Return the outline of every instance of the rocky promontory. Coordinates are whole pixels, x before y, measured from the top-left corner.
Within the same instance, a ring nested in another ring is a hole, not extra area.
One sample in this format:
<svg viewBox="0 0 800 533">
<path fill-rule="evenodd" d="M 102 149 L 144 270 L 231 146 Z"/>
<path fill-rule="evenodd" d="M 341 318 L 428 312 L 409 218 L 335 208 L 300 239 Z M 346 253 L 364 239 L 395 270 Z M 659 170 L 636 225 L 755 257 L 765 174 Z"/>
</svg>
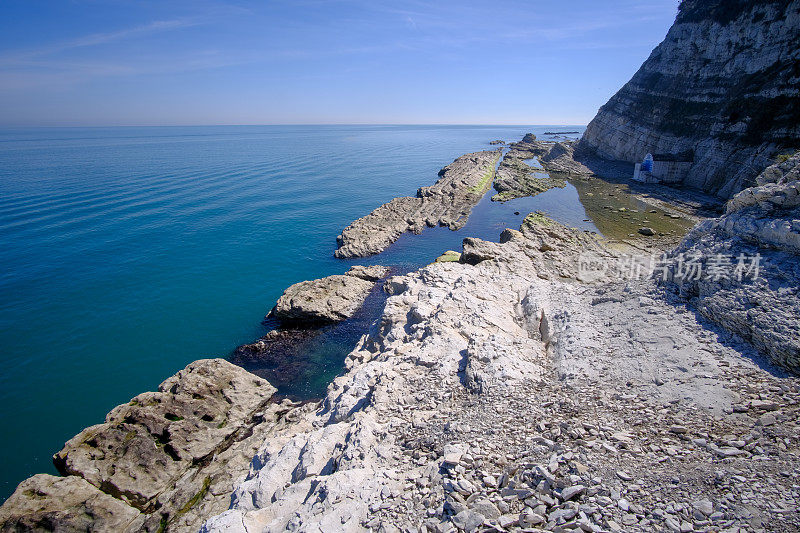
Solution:
<svg viewBox="0 0 800 533">
<path fill-rule="evenodd" d="M 467 237 L 456 261 L 438 262 L 385 283 L 390 295 L 382 314 L 347 357 L 345 373 L 334 380 L 322 401 L 303 405 L 272 402 L 273 388 L 264 381 L 221 360 L 199 361 L 163 383 L 155 393 L 145 393 L 111 412 L 104 424 L 88 428 L 65 445 L 54 460 L 66 477 L 39 475 L 25 481 L 0 510 L 2 530 L 41 528 L 70 530 L 173 531 L 235 532 L 296 531 L 609 531 L 618 532 L 747 530 L 792 531 L 800 527 L 800 382 L 769 363 L 769 359 L 796 373 L 795 325 L 800 322 L 797 300 L 800 258 L 796 244 L 797 159 L 765 170 L 761 185 L 730 200 L 725 215 L 700 224 L 666 260 L 699 247 L 734 257 L 756 251 L 766 257 L 761 279 L 693 281 L 675 274 L 663 278 L 633 269 L 636 258 L 608 248 L 591 234 L 564 226 L 540 213 L 527 216 L 518 230 L 505 229 L 496 243 Z"/>
<path fill-rule="evenodd" d="M 341 258 L 362 257 L 379 253 L 395 242 L 400 235 L 408 231 L 419 234 L 425 227 L 444 226 L 456 231 L 465 225 L 472 209 L 491 185 L 495 172 L 495 166 L 503 151 L 495 150 L 467 154 L 458 158 L 439 172 L 439 180 L 432 186 L 419 188 L 416 197 L 400 197 L 378 207 L 368 215 L 355 221 L 347 227 L 337 239 L 338 248 L 334 256 Z"/>
<path fill-rule="evenodd" d="M 506 229 L 497 243 L 467 237 L 457 261 L 439 262 L 386 283 L 391 294 L 382 316 L 347 358 L 348 372 L 335 380 L 316 412 L 306 414 L 308 429 L 283 445 L 265 440 L 246 480 L 235 489 L 231 509 L 206 522 L 204 532 L 425 530 L 430 531 L 695 531 L 748 530 L 790 531 L 798 528 L 800 465 L 800 382 L 771 366 L 766 357 L 791 369 L 776 342 L 768 346 L 742 331 L 705 321 L 704 302 L 681 289 L 675 275 L 664 279 L 633 269 L 636 258 L 608 249 L 591 235 L 564 226 L 540 214 L 528 215 L 519 230 Z M 796 208 L 796 167 L 790 162 L 766 170 L 761 179 L 776 182 L 743 193 L 728 204 L 727 215 L 700 225 L 677 250 L 701 243 L 734 256 L 756 249 L 781 254 L 782 269 L 765 268 L 760 298 L 783 297 L 790 305 L 758 308 L 765 315 L 750 328 L 769 322 L 784 333 L 800 321 L 800 311 L 794 303 L 800 260 L 790 245 L 795 227 L 784 222 Z M 708 227 L 727 227 L 734 212 L 746 217 L 761 237 L 733 241 L 724 231 L 708 232 Z M 724 295 L 735 323 L 738 300 Z"/>
<path fill-rule="evenodd" d="M 70 441 L 56 459 L 67 477 L 38 475 L 22 483 L 0 512 L 3 531 L 35 527 L 68 530 L 193 531 L 204 518 L 203 532 L 326 531 L 616 531 L 620 532 L 753 530 L 790 531 L 800 527 L 799 380 L 782 375 L 763 360 L 759 344 L 708 323 L 694 309 L 702 305 L 655 278 L 630 276 L 628 257 L 605 247 L 591 235 L 564 226 L 538 213 L 526 217 L 519 230 L 506 229 L 498 242 L 466 239 L 458 262 L 439 262 L 386 282 L 391 295 L 382 314 L 346 360 L 347 372 L 334 380 L 322 402 L 302 406 L 270 402 L 273 389 L 265 382 L 221 360 L 201 361 L 110 413 L 105 424 L 89 428 Z M 729 204 L 729 214 L 756 207 L 762 220 L 794 204 L 793 195 L 779 179 L 774 192 L 759 190 Z M 765 318 L 778 323 L 785 310 L 764 306 Z M 582 263 L 608 265 L 586 277 Z M 783 260 L 798 265 L 798 255 L 786 248 Z M 703 240 L 724 242 L 724 233 L 710 233 Z M 766 270 L 767 285 L 775 286 L 774 270 Z"/>
<path fill-rule="evenodd" d="M 305 428 L 288 441 L 264 440 L 246 479 L 235 487 L 231 509 L 205 522 L 203 532 L 324 531 L 641 531 L 793 530 L 799 527 L 800 437 L 800 381 L 780 374 L 743 338 L 708 324 L 688 302 L 652 277 L 631 277 L 629 258 L 606 248 L 589 234 L 565 227 L 541 215 L 532 215 L 516 230 L 506 230 L 498 243 L 466 238 L 459 262 L 441 262 L 387 281 L 391 295 L 381 317 L 347 358 L 348 373 L 336 379 L 316 411 L 307 413 Z M 587 259 L 610 266 L 585 278 L 581 264 Z"/>
<path fill-rule="evenodd" d="M 280 403 L 271 401 L 276 389 L 267 382 L 222 359 L 197 360 L 162 383 L 156 391 L 141 394 L 110 412 L 103 423 L 87 428 L 70 440 L 54 457 L 54 463 L 64 477 L 40 474 L 22 482 L 0 509 L 0 531 L 95 531 L 99 532 L 178 531 L 195 531 L 206 517 L 228 508 L 231 486 L 246 473 L 247 465 L 265 437 L 278 434 L 292 419 L 298 406 L 287 401 Z"/>
</svg>

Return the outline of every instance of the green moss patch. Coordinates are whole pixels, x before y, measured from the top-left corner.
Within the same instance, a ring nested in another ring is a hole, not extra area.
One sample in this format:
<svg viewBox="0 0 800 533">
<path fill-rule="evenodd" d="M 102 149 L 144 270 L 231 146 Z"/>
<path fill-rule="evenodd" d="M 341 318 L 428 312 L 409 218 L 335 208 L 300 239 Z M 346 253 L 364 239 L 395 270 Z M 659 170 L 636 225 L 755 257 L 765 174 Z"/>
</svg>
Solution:
<svg viewBox="0 0 800 533">
<path fill-rule="evenodd" d="M 202 485 L 199 491 L 191 498 L 186 502 L 182 508 L 178 511 L 176 516 L 181 516 L 187 512 L 205 497 L 208 492 L 211 482 L 211 477 L 207 476 L 204 480 Z"/>
<path fill-rule="evenodd" d="M 447 262 L 457 262 L 461 259 L 461 254 L 455 251 L 449 250 L 437 258 L 434 262 L 438 263 Z"/>
</svg>

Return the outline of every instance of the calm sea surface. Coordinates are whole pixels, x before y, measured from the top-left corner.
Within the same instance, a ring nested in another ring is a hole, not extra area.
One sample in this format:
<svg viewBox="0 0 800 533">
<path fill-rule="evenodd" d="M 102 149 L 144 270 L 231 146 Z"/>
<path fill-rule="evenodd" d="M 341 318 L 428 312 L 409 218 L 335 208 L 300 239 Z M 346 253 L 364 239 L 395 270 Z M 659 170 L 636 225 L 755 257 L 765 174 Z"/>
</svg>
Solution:
<svg viewBox="0 0 800 533">
<path fill-rule="evenodd" d="M 235 346 L 253 340 L 267 331 L 260 321 L 288 284 L 345 271 L 354 264 L 379 263 L 409 269 L 428 263 L 446 249 L 459 249 L 462 237 L 475 236 L 496 240 L 504 227 L 517 227 L 526 213 L 539 208 L 572 225 L 591 229 L 572 186 L 500 205 L 483 199 L 465 228 L 458 232 L 437 228 L 404 237 L 384 253 L 366 260 L 344 261 L 334 259 L 335 238 L 347 224 L 397 195 L 414 195 L 419 186 L 433 184 L 439 169 L 463 153 L 489 148 L 490 139 L 519 140 L 526 131 L 583 130 L 575 127 L 517 126 L 244 126 L 236 127 L 84 128 L 0 130 L 0 420 L 4 436 L 0 443 L 0 501 L 25 477 L 37 472 L 54 472 L 50 456 L 85 426 L 101 422 L 111 408 L 156 385 L 191 361 L 202 357 L 227 357 Z M 337 373 L 354 334 L 335 347 L 322 340 L 311 346 L 318 364 L 285 391 L 301 396 L 319 395 L 329 379 Z"/>
</svg>

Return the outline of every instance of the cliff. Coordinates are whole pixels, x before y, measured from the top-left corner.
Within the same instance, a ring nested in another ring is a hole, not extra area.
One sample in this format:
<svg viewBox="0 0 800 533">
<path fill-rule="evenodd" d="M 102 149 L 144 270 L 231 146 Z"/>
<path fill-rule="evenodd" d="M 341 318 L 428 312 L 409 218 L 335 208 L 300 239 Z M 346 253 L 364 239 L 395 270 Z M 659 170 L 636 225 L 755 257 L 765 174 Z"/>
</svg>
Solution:
<svg viewBox="0 0 800 533">
<path fill-rule="evenodd" d="M 641 161 L 645 154 L 694 152 L 694 163 L 682 184 L 727 198 L 745 188 L 755 185 L 754 178 L 781 153 L 800 147 L 800 0 L 757 1 L 749 0 L 683 0 L 676 19 L 663 42 L 657 47 L 629 82 L 603 106 L 589 125 L 579 145 L 580 149 L 607 158 L 632 162 Z"/>
</svg>

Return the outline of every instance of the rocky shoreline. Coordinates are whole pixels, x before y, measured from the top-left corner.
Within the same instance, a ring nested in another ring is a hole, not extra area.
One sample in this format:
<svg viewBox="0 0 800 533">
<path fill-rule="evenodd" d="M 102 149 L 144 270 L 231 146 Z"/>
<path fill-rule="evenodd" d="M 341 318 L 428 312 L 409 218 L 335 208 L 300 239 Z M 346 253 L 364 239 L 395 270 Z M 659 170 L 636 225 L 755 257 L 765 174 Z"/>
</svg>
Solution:
<svg viewBox="0 0 800 533">
<path fill-rule="evenodd" d="M 585 232 L 569 228 L 538 213 L 527 216 L 519 230 L 506 229 L 496 243 L 468 237 L 451 258 L 384 282 L 391 295 L 382 314 L 346 359 L 346 372 L 332 382 L 323 401 L 303 404 L 276 400 L 270 383 L 222 360 L 199 360 L 163 383 L 155 393 L 145 393 L 109 413 L 105 423 L 85 429 L 53 458 L 65 478 L 40 474 L 23 482 L 0 510 L 0 531 L 50 529 L 104 531 L 310 531 L 478 531 L 482 530 L 683 531 L 751 530 L 790 531 L 800 527 L 800 425 L 800 381 L 773 365 L 797 372 L 798 347 L 791 333 L 800 321 L 798 242 L 798 156 L 764 171 L 761 185 L 732 198 L 723 216 L 700 223 L 671 255 L 697 249 L 764 254 L 764 280 L 745 283 L 688 284 L 673 273 L 664 279 L 626 278 L 627 255 Z M 339 320 L 363 303 L 361 281 L 372 288 L 387 272 L 380 267 L 355 267 L 351 273 L 294 285 L 282 298 L 292 320 Z M 587 255 L 609 266 L 587 277 L 580 264 Z M 356 284 L 348 298 L 342 298 L 342 281 Z M 755 304 L 780 298 L 779 308 Z"/>
<path fill-rule="evenodd" d="M 279 434 L 288 427 L 295 429 L 294 420 L 304 407 L 286 400 L 273 402 L 275 390 L 269 383 L 222 359 L 207 359 L 194 362 L 162 383 L 156 392 L 145 392 L 111 411 L 104 423 L 89 427 L 71 439 L 54 457 L 54 463 L 63 477 L 38 474 L 22 482 L 0 509 L 0 531 L 196 531 L 205 518 L 228 508 L 231 486 L 244 476 L 252 457 L 265 437 Z"/>
<path fill-rule="evenodd" d="M 743 340 L 701 317 L 672 281 L 619 279 L 623 271 L 610 269 L 596 279 L 581 280 L 576 264 L 586 251 L 612 263 L 623 256 L 585 234 L 537 215 L 527 217 L 520 230 L 506 230 L 498 243 L 466 238 L 459 262 L 441 262 L 387 282 L 391 295 L 382 316 L 347 359 L 349 371 L 334 382 L 317 410 L 307 415 L 311 429 L 282 446 L 265 441 L 246 480 L 235 489 L 231 509 L 205 523 L 203 531 L 360 530 L 497 531 L 518 529 L 552 531 L 681 531 L 756 530 L 791 531 L 799 527 L 798 409 L 800 382 L 776 369 Z M 797 183 L 773 186 L 788 195 Z M 770 211 L 749 214 L 757 220 Z"/>
</svg>

